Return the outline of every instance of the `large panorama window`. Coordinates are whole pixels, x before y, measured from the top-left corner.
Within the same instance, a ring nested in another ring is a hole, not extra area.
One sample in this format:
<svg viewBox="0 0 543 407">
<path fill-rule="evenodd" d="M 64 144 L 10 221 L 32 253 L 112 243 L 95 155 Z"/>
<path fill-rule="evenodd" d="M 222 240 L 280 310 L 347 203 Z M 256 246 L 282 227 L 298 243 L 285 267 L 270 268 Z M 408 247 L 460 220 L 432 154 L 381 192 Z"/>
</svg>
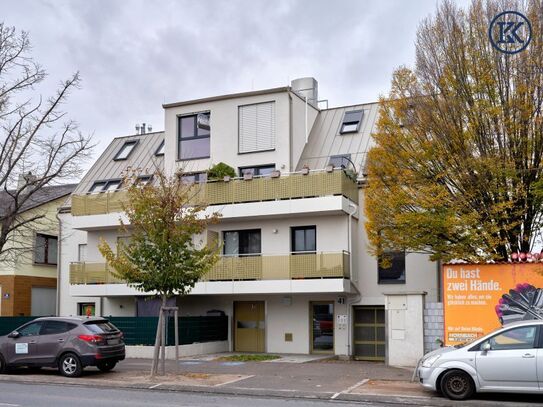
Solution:
<svg viewBox="0 0 543 407">
<path fill-rule="evenodd" d="M 261 229 L 255 229 L 253 230 L 225 231 L 223 234 L 224 245 L 223 247 L 224 255 L 229 256 L 239 256 L 260 255 L 261 251 Z"/>
<path fill-rule="evenodd" d="M 193 115 L 179 117 L 178 128 L 178 159 L 183 160 L 188 160 L 206 158 L 210 158 L 210 112 L 205 113 L 200 113 Z"/>
</svg>

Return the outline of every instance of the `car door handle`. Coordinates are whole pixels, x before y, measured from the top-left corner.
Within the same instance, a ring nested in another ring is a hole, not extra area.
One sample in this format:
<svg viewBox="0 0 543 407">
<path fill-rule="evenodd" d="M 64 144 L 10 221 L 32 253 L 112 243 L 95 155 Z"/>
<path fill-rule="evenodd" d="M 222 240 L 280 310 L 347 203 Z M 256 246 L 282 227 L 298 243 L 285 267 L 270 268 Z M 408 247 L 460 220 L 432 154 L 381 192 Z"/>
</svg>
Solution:
<svg viewBox="0 0 543 407">
<path fill-rule="evenodd" d="M 56 340 L 59 342 L 64 342 L 65 340 L 61 338 Z"/>
<path fill-rule="evenodd" d="M 536 355 L 527 353 L 522 356 L 524 358 L 535 358 L 535 356 Z"/>
<path fill-rule="evenodd" d="M 28 343 L 32 344 L 36 344 L 38 342 L 36 341 L 31 341 Z"/>
</svg>

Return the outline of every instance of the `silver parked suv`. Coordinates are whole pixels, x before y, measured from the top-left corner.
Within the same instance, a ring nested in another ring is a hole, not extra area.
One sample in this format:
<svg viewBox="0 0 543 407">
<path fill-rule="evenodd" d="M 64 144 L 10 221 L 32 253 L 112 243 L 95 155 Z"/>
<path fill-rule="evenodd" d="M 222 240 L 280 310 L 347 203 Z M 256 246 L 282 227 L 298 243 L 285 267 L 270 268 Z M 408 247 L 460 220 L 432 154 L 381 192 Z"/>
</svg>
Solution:
<svg viewBox="0 0 543 407">
<path fill-rule="evenodd" d="M 122 332 L 106 319 L 97 317 L 45 317 L 36 319 L 20 327 L 8 335 L 0 337 L 0 373 L 4 372 L 6 368 L 24 366 L 39 368 L 44 367 L 58 367 L 63 376 L 76 377 L 80 376 L 84 367 L 89 366 L 97 366 L 102 372 L 113 370 L 117 362 L 125 358 L 125 348 Z"/>
</svg>

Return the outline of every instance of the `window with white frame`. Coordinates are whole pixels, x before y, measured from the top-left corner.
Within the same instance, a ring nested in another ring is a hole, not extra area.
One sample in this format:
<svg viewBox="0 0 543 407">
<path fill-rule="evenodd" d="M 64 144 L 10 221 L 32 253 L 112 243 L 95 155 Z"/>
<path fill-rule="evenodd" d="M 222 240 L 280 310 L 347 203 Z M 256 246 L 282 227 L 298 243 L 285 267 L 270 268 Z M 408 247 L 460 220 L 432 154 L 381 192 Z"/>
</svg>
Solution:
<svg viewBox="0 0 543 407">
<path fill-rule="evenodd" d="M 239 106 L 238 111 L 239 135 L 239 140 L 238 153 L 249 153 L 253 152 L 274 150 L 276 146 L 275 115 L 275 102 L 265 102 L 261 103 Z"/>
</svg>

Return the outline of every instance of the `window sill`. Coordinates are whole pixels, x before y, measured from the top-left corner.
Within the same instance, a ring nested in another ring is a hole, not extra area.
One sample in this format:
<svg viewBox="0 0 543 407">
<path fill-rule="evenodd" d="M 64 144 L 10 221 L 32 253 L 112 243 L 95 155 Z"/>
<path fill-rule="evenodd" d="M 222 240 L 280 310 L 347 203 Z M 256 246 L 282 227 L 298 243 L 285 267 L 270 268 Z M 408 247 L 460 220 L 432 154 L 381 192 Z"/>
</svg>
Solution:
<svg viewBox="0 0 543 407">
<path fill-rule="evenodd" d="M 238 149 L 238 155 L 242 155 L 258 153 L 271 152 L 276 151 L 276 148 L 271 148 L 273 149 L 260 150 L 244 152 L 240 152 Z"/>
<path fill-rule="evenodd" d="M 197 160 L 204 159 L 208 159 L 211 157 L 209 156 L 203 156 L 203 157 L 185 158 L 177 158 L 176 161 L 179 162 L 183 162 Z"/>
<path fill-rule="evenodd" d="M 399 281 L 391 280 L 380 280 L 379 279 L 378 284 L 383 285 L 389 285 L 391 284 L 395 285 L 406 284 L 406 281 L 404 280 Z"/>
</svg>

